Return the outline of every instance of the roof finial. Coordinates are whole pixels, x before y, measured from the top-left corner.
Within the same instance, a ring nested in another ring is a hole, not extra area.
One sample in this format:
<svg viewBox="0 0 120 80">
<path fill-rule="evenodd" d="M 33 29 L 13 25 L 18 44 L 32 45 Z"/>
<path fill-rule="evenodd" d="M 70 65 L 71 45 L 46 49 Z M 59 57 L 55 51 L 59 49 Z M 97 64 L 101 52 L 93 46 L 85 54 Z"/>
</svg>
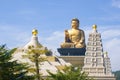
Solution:
<svg viewBox="0 0 120 80">
<path fill-rule="evenodd" d="M 37 29 L 33 29 L 32 31 L 32 35 L 36 36 L 38 34 L 38 30 Z"/>
<path fill-rule="evenodd" d="M 93 30 L 96 30 L 97 29 L 97 25 L 95 24 L 92 26 Z"/>
<path fill-rule="evenodd" d="M 106 52 L 108 51 L 104 52 L 104 57 L 108 57 L 108 52 Z"/>
</svg>

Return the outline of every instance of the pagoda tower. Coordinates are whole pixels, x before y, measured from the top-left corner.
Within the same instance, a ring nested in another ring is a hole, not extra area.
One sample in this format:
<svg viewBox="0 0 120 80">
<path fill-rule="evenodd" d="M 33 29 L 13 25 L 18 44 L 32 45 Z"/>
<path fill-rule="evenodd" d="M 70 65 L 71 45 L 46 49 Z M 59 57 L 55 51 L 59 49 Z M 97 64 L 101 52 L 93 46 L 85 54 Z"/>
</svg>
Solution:
<svg viewBox="0 0 120 80">
<path fill-rule="evenodd" d="M 104 60 L 105 72 L 107 75 L 112 74 L 111 69 L 110 58 L 108 57 L 108 53 L 106 51 L 104 54 Z"/>
<path fill-rule="evenodd" d="M 97 25 L 93 25 L 93 30 L 89 35 L 88 41 L 87 45 L 86 50 L 84 61 L 83 72 L 84 70 L 87 74 L 88 72 L 88 76 L 92 77 L 96 80 L 115 80 L 114 76 L 111 71 L 110 59 L 107 54 L 108 53 L 104 53 L 103 50 L 101 35 L 101 34 L 97 32 Z"/>
</svg>

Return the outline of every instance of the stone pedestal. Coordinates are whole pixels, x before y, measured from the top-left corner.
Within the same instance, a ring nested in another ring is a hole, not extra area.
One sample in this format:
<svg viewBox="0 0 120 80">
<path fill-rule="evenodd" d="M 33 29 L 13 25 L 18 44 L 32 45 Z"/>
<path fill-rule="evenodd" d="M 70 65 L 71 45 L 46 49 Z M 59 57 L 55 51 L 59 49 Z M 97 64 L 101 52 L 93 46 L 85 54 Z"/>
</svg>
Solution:
<svg viewBox="0 0 120 80">
<path fill-rule="evenodd" d="M 59 48 L 57 49 L 60 54 L 59 58 L 61 58 L 65 60 L 65 61 L 70 63 L 74 66 L 81 66 L 82 67 L 84 63 L 84 58 L 86 49 L 84 48 Z"/>
<path fill-rule="evenodd" d="M 84 63 L 84 57 L 86 56 L 59 56 L 59 58 L 61 58 L 67 62 L 71 63 L 73 66 L 78 66 L 83 67 Z"/>
<path fill-rule="evenodd" d="M 115 80 L 117 79 L 113 76 L 108 76 L 110 75 L 106 76 L 92 76 L 92 78 L 94 78 L 96 80 Z M 90 76 L 89 75 L 89 77 L 90 77 Z"/>
<path fill-rule="evenodd" d="M 57 49 L 61 56 L 84 56 L 85 54 L 86 49 L 84 48 L 59 48 Z"/>
</svg>

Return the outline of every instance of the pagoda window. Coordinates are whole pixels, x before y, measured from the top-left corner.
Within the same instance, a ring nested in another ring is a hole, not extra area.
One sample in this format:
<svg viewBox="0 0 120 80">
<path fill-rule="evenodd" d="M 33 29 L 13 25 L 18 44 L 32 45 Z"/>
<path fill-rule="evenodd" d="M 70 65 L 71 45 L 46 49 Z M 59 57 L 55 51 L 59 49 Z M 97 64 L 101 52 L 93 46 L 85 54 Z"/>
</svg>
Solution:
<svg viewBox="0 0 120 80">
<path fill-rule="evenodd" d="M 95 35 L 98 37 L 101 37 L 100 34 Z"/>
<path fill-rule="evenodd" d="M 91 42 L 91 46 L 93 46 L 93 42 Z"/>
<path fill-rule="evenodd" d="M 94 34 L 93 37 L 96 38 L 96 34 Z"/>
<path fill-rule="evenodd" d="M 100 41 L 100 38 L 96 38 L 97 41 Z"/>
<path fill-rule="evenodd" d="M 87 45 L 91 45 L 89 41 L 87 44 Z"/>
<path fill-rule="evenodd" d="M 86 53 L 87 56 L 91 56 L 91 53 L 89 52 Z"/>
<path fill-rule="evenodd" d="M 92 34 L 90 34 L 89 37 L 92 37 Z"/>
<path fill-rule="evenodd" d="M 94 42 L 94 45 L 96 45 L 96 42 Z"/>
<path fill-rule="evenodd" d="M 95 70 L 97 69 L 94 68 L 90 69 L 91 74 L 92 73 L 95 73 L 97 71 Z"/>
<path fill-rule="evenodd" d="M 92 41 L 94 39 L 92 38 L 88 38 L 88 41 Z"/>
<path fill-rule="evenodd" d="M 101 47 L 97 47 L 97 50 L 102 50 L 102 48 Z"/>
<path fill-rule="evenodd" d="M 87 50 L 91 50 L 91 48 L 89 47 L 87 47 Z"/>
<path fill-rule="evenodd" d="M 86 68 L 85 71 L 89 71 L 89 68 Z"/>
<path fill-rule="evenodd" d="M 94 41 L 96 41 L 96 38 L 93 38 Z"/>
<path fill-rule="evenodd" d="M 96 54 L 97 56 L 101 56 L 101 52 L 97 52 Z"/>
<path fill-rule="evenodd" d="M 91 63 L 91 58 L 86 58 L 86 63 Z"/>
<path fill-rule="evenodd" d="M 96 51 L 96 47 L 94 47 L 94 51 Z"/>
<path fill-rule="evenodd" d="M 97 58 L 97 63 L 101 63 L 101 58 Z"/>
<path fill-rule="evenodd" d="M 92 53 L 92 56 L 95 57 L 96 57 L 96 52 Z"/>
<path fill-rule="evenodd" d="M 93 57 L 92 62 L 95 63 L 96 61 L 95 57 L 94 59 Z"/>
<path fill-rule="evenodd" d="M 100 42 L 97 42 L 96 44 L 97 46 L 101 46 Z"/>
<path fill-rule="evenodd" d="M 103 69 L 98 69 L 98 72 L 101 73 L 103 72 Z"/>
</svg>

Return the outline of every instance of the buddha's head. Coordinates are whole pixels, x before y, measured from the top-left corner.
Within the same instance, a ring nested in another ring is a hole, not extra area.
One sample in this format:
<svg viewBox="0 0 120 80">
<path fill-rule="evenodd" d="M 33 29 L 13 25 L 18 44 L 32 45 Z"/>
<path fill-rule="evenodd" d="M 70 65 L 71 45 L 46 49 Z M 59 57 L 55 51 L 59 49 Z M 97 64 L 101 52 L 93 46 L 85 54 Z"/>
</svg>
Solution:
<svg viewBox="0 0 120 80">
<path fill-rule="evenodd" d="M 72 28 L 77 29 L 78 29 L 79 25 L 79 20 L 77 18 L 73 18 L 71 22 L 71 24 Z"/>
</svg>

